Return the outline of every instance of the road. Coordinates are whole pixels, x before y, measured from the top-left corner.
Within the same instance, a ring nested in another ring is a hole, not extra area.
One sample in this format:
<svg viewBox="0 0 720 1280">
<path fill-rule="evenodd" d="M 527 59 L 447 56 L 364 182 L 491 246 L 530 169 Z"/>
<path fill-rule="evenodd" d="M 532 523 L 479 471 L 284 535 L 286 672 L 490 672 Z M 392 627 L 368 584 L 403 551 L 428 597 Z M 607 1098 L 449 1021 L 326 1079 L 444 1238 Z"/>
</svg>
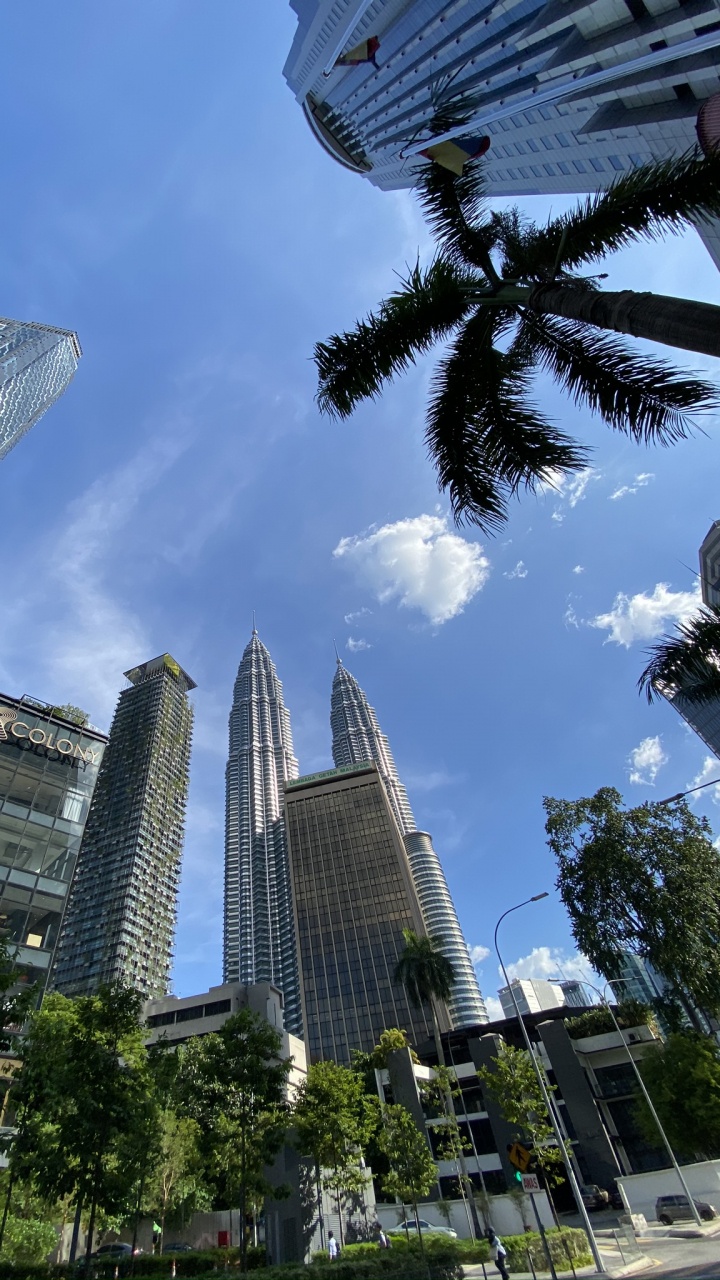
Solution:
<svg viewBox="0 0 720 1280">
<path fill-rule="evenodd" d="M 644 1278 L 652 1276 L 673 1278 L 679 1280 L 720 1280 L 720 1236 L 709 1239 L 677 1239 L 666 1237 L 661 1237 L 642 1242 L 642 1248 L 647 1257 L 656 1260 L 660 1265 L 636 1273 Z"/>
</svg>

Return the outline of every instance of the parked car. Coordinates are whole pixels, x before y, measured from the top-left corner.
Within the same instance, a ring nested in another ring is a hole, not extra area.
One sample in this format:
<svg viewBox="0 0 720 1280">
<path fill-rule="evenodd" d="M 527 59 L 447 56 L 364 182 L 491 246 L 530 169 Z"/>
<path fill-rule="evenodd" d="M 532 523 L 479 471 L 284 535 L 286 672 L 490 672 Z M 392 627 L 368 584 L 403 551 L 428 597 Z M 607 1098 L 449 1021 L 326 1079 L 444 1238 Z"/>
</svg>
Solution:
<svg viewBox="0 0 720 1280">
<path fill-rule="evenodd" d="M 132 1245 L 126 1242 L 116 1241 L 101 1245 L 98 1249 L 92 1252 L 90 1259 L 91 1263 L 124 1259 L 130 1259 L 133 1255 Z M 84 1252 L 76 1258 L 74 1265 L 76 1272 L 82 1273 L 86 1264 L 86 1258 Z M 136 1247 L 135 1256 L 142 1254 L 142 1249 Z"/>
<path fill-rule="evenodd" d="M 692 1219 L 693 1216 L 688 1198 L 683 1195 L 667 1195 L 658 1197 L 655 1208 L 657 1220 L 666 1225 L 670 1225 L 676 1221 L 681 1220 Z M 695 1206 L 701 1218 L 708 1221 L 713 1219 L 718 1215 L 714 1206 L 708 1203 L 694 1200 Z"/>
<path fill-rule="evenodd" d="M 584 1184 L 580 1188 L 583 1203 L 586 1209 L 591 1210 L 599 1210 L 607 1207 L 610 1199 L 609 1193 L 595 1184 Z"/>
<path fill-rule="evenodd" d="M 179 1242 L 171 1242 L 162 1246 L 161 1252 L 164 1254 L 186 1252 L 193 1251 L 193 1246 L 187 1243 Z"/>
<path fill-rule="evenodd" d="M 616 1210 L 625 1211 L 626 1207 L 621 1193 L 616 1183 L 612 1183 L 608 1189 L 610 1207 Z"/>
<path fill-rule="evenodd" d="M 418 1223 L 421 1233 L 433 1233 L 440 1234 L 455 1239 L 457 1238 L 457 1232 L 450 1228 L 434 1225 L 423 1219 L 419 1219 Z M 405 1234 L 406 1226 L 404 1223 L 396 1227 L 389 1228 L 386 1234 L 390 1235 L 397 1234 Z M 407 1230 L 411 1232 L 416 1231 L 416 1224 L 414 1219 L 407 1219 Z"/>
</svg>

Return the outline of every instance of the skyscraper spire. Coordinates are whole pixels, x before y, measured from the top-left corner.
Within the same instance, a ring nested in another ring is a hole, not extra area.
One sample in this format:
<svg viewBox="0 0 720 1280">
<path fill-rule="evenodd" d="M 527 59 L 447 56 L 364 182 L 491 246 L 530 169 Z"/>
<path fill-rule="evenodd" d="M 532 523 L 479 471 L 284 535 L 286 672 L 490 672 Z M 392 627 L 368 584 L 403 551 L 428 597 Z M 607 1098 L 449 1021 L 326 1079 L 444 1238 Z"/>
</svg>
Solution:
<svg viewBox="0 0 720 1280">
<path fill-rule="evenodd" d="M 238 669 L 229 724 L 229 756 L 226 774 L 226 840 L 225 869 L 224 981 L 252 982 L 270 981 L 284 993 L 286 1030 L 302 1035 L 302 1024 L 294 927 L 282 803 L 283 782 L 298 777 L 298 765 L 294 756 L 289 713 L 284 704 L 282 686 L 268 651 L 259 639 L 253 615 L 253 632 Z"/>
<path fill-rule="evenodd" d="M 374 760 L 382 779 L 395 817 L 403 837 L 418 897 L 428 933 L 443 939 L 442 949 L 455 968 L 456 982 L 448 1006 L 454 1026 L 459 1027 L 486 1021 L 488 1017 L 475 972 L 440 862 L 429 835 L 418 831 L 405 788 L 400 780 L 387 737 L 381 731 L 374 711 L 356 680 L 338 660 L 332 688 L 331 717 L 333 759 L 336 767 Z"/>
</svg>

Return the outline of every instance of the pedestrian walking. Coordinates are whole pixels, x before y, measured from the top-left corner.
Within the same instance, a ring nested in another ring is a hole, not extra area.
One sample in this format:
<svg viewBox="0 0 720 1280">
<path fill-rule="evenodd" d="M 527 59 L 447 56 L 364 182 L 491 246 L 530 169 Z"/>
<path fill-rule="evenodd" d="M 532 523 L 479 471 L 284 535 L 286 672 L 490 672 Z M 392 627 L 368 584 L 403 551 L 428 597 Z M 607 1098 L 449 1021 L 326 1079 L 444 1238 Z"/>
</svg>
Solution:
<svg viewBox="0 0 720 1280">
<path fill-rule="evenodd" d="M 338 1258 L 339 1250 L 338 1242 L 334 1236 L 332 1231 L 328 1231 L 328 1253 L 330 1262 L 334 1261 Z"/>
<path fill-rule="evenodd" d="M 381 1225 L 378 1224 L 378 1238 L 377 1243 L 381 1249 L 388 1249 L 391 1247 L 391 1243 L 388 1237 L 384 1231 Z"/>
<path fill-rule="evenodd" d="M 499 1272 L 502 1280 L 509 1280 L 509 1274 L 505 1265 L 505 1259 L 507 1252 L 502 1242 L 492 1228 L 487 1228 L 485 1234 L 489 1244 L 491 1256 L 494 1261 Z"/>
</svg>

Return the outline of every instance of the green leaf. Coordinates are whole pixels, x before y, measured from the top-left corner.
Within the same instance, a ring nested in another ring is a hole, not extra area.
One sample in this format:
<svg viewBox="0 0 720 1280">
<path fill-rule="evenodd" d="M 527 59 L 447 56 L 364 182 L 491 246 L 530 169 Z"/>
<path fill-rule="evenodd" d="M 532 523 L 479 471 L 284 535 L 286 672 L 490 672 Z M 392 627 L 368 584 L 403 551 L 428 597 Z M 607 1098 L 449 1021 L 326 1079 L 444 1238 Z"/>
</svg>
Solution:
<svg viewBox="0 0 720 1280">
<path fill-rule="evenodd" d="M 703 606 L 696 616 L 677 626 L 675 636 L 666 635 L 657 643 L 648 649 L 651 659 L 640 677 L 639 688 L 645 691 L 649 703 L 665 692 L 669 696 L 678 695 L 681 700 L 693 705 L 709 704 L 720 697 L 720 606 Z"/>
</svg>

